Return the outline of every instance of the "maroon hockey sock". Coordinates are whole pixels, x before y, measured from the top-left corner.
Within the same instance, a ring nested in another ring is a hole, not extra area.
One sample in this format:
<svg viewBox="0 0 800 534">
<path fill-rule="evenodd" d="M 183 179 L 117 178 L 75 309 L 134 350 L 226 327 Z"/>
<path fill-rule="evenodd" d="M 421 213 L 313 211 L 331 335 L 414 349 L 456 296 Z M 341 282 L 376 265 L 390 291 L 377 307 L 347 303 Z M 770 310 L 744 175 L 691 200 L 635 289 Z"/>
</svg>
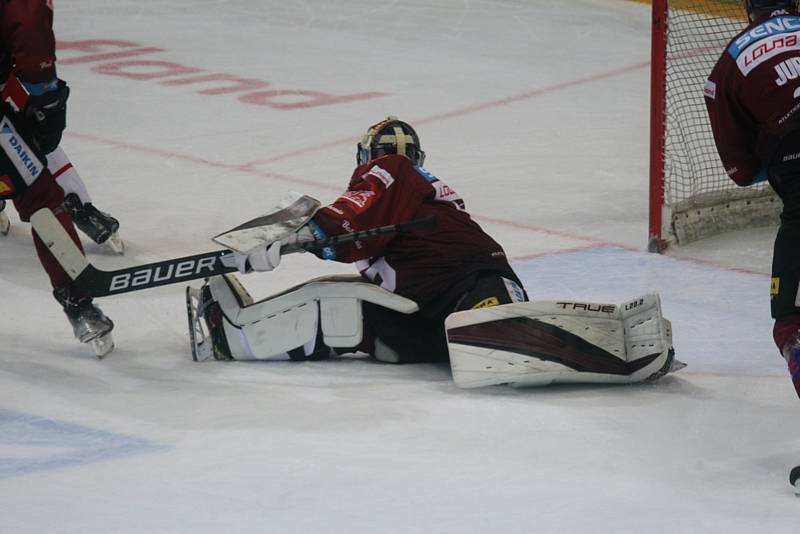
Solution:
<svg viewBox="0 0 800 534">
<path fill-rule="evenodd" d="M 793 381 L 794 386 L 799 398 L 800 396 L 800 347 L 795 347 L 797 348 L 786 355 L 789 371 Z"/>
<path fill-rule="evenodd" d="M 789 371 L 793 384 L 798 395 L 800 398 L 800 315 L 793 315 L 776 321 L 773 332 L 774 338 L 776 343 L 787 362 Z"/>
</svg>

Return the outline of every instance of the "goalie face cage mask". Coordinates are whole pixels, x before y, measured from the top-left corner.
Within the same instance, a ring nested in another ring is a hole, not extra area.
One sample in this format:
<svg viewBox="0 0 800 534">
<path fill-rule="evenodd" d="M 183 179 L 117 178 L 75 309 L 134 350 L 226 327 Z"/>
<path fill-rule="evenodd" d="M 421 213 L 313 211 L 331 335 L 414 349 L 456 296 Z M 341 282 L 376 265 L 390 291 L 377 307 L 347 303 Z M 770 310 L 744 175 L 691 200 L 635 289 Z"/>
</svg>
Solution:
<svg viewBox="0 0 800 534">
<path fill-rule="evenodd" d="M 421 150 L 418 136 L 411 126 L 395 117 L 391 116 L 383 121 L 369 128 L 358 145 L 357 152 L 357 164 L 362 165 L 387 154 L 398 154 L 406 156 L 417 165 L 422 166 L 425 158 L 425 153 Z"/>
</svg>

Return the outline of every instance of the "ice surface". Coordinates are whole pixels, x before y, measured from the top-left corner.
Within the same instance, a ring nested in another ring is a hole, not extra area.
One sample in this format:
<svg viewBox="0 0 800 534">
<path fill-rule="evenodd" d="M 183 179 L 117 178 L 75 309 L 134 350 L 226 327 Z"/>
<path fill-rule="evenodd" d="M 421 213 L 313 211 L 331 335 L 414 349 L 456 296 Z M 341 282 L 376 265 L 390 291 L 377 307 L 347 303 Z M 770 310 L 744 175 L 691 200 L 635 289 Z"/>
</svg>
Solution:
<svg viewBox="0 0 800 534">
<path fill-rule="evenodd" d="M 191 363 L 182 287 L 174 286 L 102 300 L 102 308 L 116 321 L 116 351 L 102 362 L 72 339 L 70 327 L 50 295 L 27 229 L 12 212 L 12 231 L 0 244 L 0 533 L 317 532 L 365 533 L 500 532 L 795 532 L 799 505 L 787 483 L 788 469 L 800 461 L 797 400 L 770 336 L 768 297 L 772 230 L 756 230 L 710 239 L 660 257 L 646 254 L 649 7 L 616 0 L 436 0 L 378 3 L 353 0 L 288 2 L 269 0 L 56 1 L 56 31 L 62 43 L 59 72 L 73 87 L 64 148 L 88 183 L 97 205 L 120 219 L 127 254 L 119 258 L 87 243 L 92 260 L 106 269 L 214 249 L 210 237 L 264 212 L 291 188 L 329 202 L 346 184 L 354 163 L 355 141 L 367 126 L 392 113 L 416 125 L 428 155 L 426 167 L 460 192 L 476 220 L 504 245 L 533 297 L 575 298 L 617 303 L 649 291 L 661 292 L 665 315 L 673 321 L 677 354 L 690 367 L 651 386 L 461 390 L 453 385 L 447 367 L 424 365 L 399 367 L 353 358 L 311 363 Z M 275 273 L 246 277 L 248 289 L 261 296 L 321 274 L 352 272 L 350 266 L 322 263 L 307 254 L 289 256 Z M 221 87 L 168 82 L 211 73 L 269 83 L 246 91 L 212 94 L 197 92 Z M 288 105 L 325 95 L 369 95 L 316 107 L 281 109 L 239 99 L 243 93 L 274 91 L 250 99 Z M 86 60 L 87 55 L 114 52 L 116 58 Z"/>
</svg>

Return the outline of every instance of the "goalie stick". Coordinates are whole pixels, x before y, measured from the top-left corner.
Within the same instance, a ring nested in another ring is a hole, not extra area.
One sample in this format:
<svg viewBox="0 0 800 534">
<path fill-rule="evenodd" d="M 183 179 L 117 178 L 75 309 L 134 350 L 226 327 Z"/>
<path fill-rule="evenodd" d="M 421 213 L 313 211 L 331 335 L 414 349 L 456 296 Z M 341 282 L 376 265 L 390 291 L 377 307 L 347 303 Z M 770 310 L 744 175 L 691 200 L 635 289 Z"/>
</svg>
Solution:
<svg viewBox="0 0 800 534">
<path fill-rule="evenodd" d="M 32 215 L 31 221 L 36 232 L 62 267 L 78 287 L 92 297 L 103 297 L 183 282 L 237 271 L 232 250 L 225 249 L 114 270 L 103 270 L 92 265 L 74 243 L 49 208 L 42 208 Z M 373 228 L 317 240 L 300 242 L 282 247 L 282 253 L 286 254 L 303 250 L 314 250 L 381 235 L 396 233 L 406 233 L 413 230 L 430 229 L 436 225 L 434 216 L 399 224 Z"/>
</svg>

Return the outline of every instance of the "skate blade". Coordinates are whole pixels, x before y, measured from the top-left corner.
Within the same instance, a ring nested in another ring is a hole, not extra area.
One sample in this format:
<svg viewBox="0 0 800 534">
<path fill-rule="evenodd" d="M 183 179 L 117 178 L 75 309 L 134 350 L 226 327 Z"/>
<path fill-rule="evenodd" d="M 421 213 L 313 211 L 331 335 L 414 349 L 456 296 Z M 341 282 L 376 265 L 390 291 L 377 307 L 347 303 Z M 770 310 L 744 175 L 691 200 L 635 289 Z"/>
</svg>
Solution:
<svg viewBox="0 0 800 534">
<path fill-rule="evenodd" d="M 115 344 L 111 333 L 108 333 L 89 341 L 97 358 L 102 359 L 113 351 Z"/>
<path fill-rule="evenodd" d="M 673 360 L 667 373 L 671 373 L 679 371 L 687 367 L 687 363 L 677 360 L 678 359 L 673 359 Z"/>
<path fill-rule="evenodd" d="M 198 311 L 200 305 L 201 293 L 201 289 L 188 286 L 186 288 L 186 301 L 191 352 L 193 361 L 197 362 L 201 362 L 213 359 L 214 356 L 213 349 L 209 334 L 204 327 L 202 320 L 199 316 Z"/>
<path fill-rule="evenodd" d="M 114 232 L 104 243 L 109 249 L 118 255 L 123 255 L 125 250 L 124 249 L 124 243 L 117 232 Z"/>
<path fill-rule="evenodd" d="M 8 217 L 4 212 L 0 212 L 0 235 L 6 236 L 9 232 L 11 223 Z"/>
</svg>

